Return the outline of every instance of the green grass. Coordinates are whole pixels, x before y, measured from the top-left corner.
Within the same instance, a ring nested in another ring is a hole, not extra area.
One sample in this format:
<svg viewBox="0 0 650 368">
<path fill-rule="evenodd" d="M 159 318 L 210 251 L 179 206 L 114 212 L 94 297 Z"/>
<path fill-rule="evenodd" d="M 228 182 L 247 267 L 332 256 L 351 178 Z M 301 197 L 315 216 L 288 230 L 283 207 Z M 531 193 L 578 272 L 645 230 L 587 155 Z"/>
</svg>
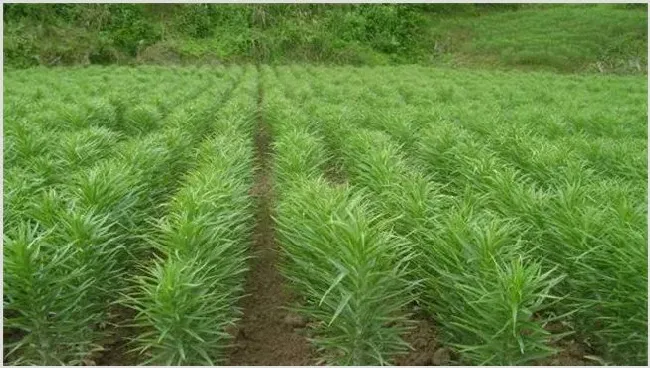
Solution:
<svg viewBox="0 0 650 368">
<path fill-rule="evenodd" d="M 4 52 L 7 65 L 20 68 L 39 65 L 138 64 L 210 64 L 248 62 L 279 63 L 313 63 L 333 65 L 376 65 L 399 64 L 450 65 L 486 68 L 540 70 L 568 72 L 647 74 L 647 7 L 615 4 L 500 4 L 417 4 L 313 5 L 307 6 L 285 5 L 149 5 L 129 4 L 125 5 L 68 5 L 58 9 L 50 5 L 10 5 L 5 24 Z"/>
<path fill-rule="evenodd" d="M 467 17 L 435 19 L 432 32 L 435 36 L 435 48 L 443 56 L 449 54 L 454 62 L 464 65 L 481 66 L 518 67 L 528 69 L 541 69 L 568 72 L 584 71 L 599 72 L 638 72 L 647 70 L 647 10 L 637 9 L 632 10 L 610 5 L 593 5 L 582 4 L 557 6 L 545 9 L 526 9 L 515 12 L 506 12 L 489 14 L 478 17 Z"/>
</svg>

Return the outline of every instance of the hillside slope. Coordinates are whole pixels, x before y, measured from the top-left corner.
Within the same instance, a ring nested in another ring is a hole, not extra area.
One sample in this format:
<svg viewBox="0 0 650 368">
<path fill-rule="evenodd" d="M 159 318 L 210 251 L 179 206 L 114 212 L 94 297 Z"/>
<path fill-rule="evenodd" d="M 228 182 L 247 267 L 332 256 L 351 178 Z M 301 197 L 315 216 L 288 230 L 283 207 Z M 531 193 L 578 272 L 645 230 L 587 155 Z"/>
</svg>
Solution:
<svg viewBox="0 0 650 368">
<path fill-rule="evenodd" d="M 457 64 L 511 66 L 548 69 L 558 71 L 625 71 L 630 72 L 646 70 L 647 60 L 647 8 L 627 8 L 609 5 L 567 5 L 545 9 L 526 9 L 515 12 L 500 12 L 481 17 L 443 19 L 434 26 L 435 47 L 438 54 L 453 55 L 453 59 Z"/>
<path fill-rule="evenodd" d="M 203 4 L 4 4 L 4 53 L 6 66 L 19 68 L 43 65 L 158 63 L 175 64 L 251 62 L 276 63 L 308 62 L 313 63 L 365 65 L 406 64 L 425 64 L 481 67 L 541 69 L 563 72 L 613 72 L 634 73 L 647 72 L 647 8 L 646 4 L 626 5 L 437 4 L 343 4 L 339 5 L 309 4 L 297 5 Z"/>
</svg>

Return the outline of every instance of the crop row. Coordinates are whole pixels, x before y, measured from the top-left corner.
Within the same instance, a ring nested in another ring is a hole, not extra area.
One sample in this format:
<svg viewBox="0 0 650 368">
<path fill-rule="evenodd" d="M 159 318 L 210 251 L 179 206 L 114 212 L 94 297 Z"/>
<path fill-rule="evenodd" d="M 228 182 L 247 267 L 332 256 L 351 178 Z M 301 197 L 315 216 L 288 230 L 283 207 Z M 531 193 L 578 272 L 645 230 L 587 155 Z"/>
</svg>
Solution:
<svg viewBox="0 0 650 368">
<path fill-rule="evenodd" d="M 408 317 L 405 307 L 412 299 L 413 285 L 406 276 L 409 272 L 406 242 L 390 232 L 389 222 L 382 220 L 367 206 L 365 196 L 349 187 L 336 185 L 323 176 L 328 160 L 323 143 L 307 129 L 305 119 L 276 88 L 268 88 L 265 97 L 265 109 L 275 137 L 274 151 L 275 172 L 279 189 L 276 222 L 283 254 L 282 272 L 304 301 L 296 308 L 312 322 L 314 342 L 326 363 L 347 365 L 386 364 L 397 353 L 404 352 L 407 346 L 401 338 L 407 327 Z M 263 84 L 269 86 L 276 85 L 268 68 L 263 71 Z"/>
<path fill-rule="evenodd" d="M 124 81 L 124 85 L 132 85 L 136 82 L 133 88 L 122 91 L 117 89 L 96 98 L 80 92 L 78 96 L 68 103 L 61 102 L 52 97 L 45 99 L 53 105 L 49 108 L 34 103 L 34 98 L 27 99 L 32 112 L 25 116 L 16 113 L 17 109 L 10 104 L 5 105 L 5 132 L 8 143 L 5 154 L 7 164 L 13 167 L 27 164 L 25 160 L 48 154 L 50 160 L 61 148 L 58 142 L 67 140 L 68 136 L 92 134 L 99 128 L 110 129 L 117 137 L 139 135 L 158 129 L 166 117 L 180 106 L 197 98 L 216 87 L 223 91 L 241 75 L 240 69 L 236 69 L 222 79 L 215 77 L 199 79 L 191 83 L 181 80 L 166 81 L 163 79 L 137 83 L 134 76 L 131 81 Z M 148 93 L 146 89 L 157 91 L 157 93 Z M 178 88 L 184 84 L 188 87 Z"/>
<path fill-rule="evenodd" d="M 639 189 L 633 185 L 638 179 L 630 182 L 603 178 L 590 183 L 567 175 L 564 180 L 555 179 L 543 190 L 495 151 L 498 146 L 482 145 L 460 125 L 437 120 L 422 126 L 417 134 L 403 135 L 396 118 L 391 123 L 373 124 L 359 114 L 374 109 L 368 94 L 391 93 L 387 88 L 367 91 L 349 86 L 362 85 L 350 80 L 340 88 L 323 77 L 313 78 L 314 88 L 284 73 L 287 89 L 294 91 L 317 126 L 335 142 L 343 137 L 337 152 L 352 178 L 357 177 L 360 185 L 372 187 L 373 178 L 381 183 L 401 183 L 419 180 L 403 178 L 385 169 L 374 167 L 381 162 L 397 170 L 399 163 L 386 164 L 385 160 L 399 152 L 399 146 L 386 142 L 386 137 L 373 132 L 363 133 L 363 126 L 373 126 L 386 131 L 399 140 L 408 137 L 411 148 L 405 160 L 411 168 L 423 168 L 430 181 L 446 185 L 438 192 L 455 197 L 459 204 L 450 208 L 432 207 L 441 212 L 428 230 L 444 239 L 429 239 L 424 249 L 452 249 L 451 244 L 458 241 L 466 247 L 487 246 L 499 262 L 524 258 L 530 266 L 519 266 L 520 277 L 533 285 L 544 286 L 525 288 L 534 294 L 551 288 L 551 293 L 564 298 L 550 307 L 542 308 L 542 298 L 528 298 L 535 308 L 525 307 L 522 328 L 527 333 L 513 333 L 517 340 L 534 337 L 535 327 L 557 318 L 604 356 L 615 361 L 644 361 L 647 336 L 638 332 L 645 331 L 647 310 L 645 286 L 647 279 L 644 265 L 646 257 L 645 213 Z M 489 302 L 487 287 L 475 294 L 482 302 L 468 302 L 458 313 L 440 314 L 454 304 L 445 302 L 431 309 L 451 335 L 450 342 L 459 344 L 466 357 L 476 363 L 487 362 L 490 354 L 477 354 L 481 345 L 508 346 L 507 342 L 489 333 L 490 329 L 504 326 L 494 322 L 486 323 L 488 314 L 478 314 L 469 325 L 446 317 L 455 314 L 471 320 L 469 308 Z M 473 266 L 468 269 L 458 265 L 439 265 L 456 278 L 472 274 Z M 527 359 L 537 358 L 535 351 L 522 342 L 520 355 Z M 389 215 L 404 214 L 404 196 L 402 202 L 385 210 Z M 380 195 L 382 205 L 388 206 L 391 202 Z M 386 102 L 390 97 L 377 97 L 376 102 Z M 371 166 L 372 152 L 379 156 Z M 544 333 L 537 328 L 540 334 L 537 341 L 542 342 Z M 472 334 L 479 335 L 479 340 L 465 337 Z M 465 248 L 464 257 L 474 258 Z M 620 317 L 621 310 L 625 310 L 627 318 Z M 437 263 L 426 258 L 428 266 Z M 457 328 L 464 324 L 464 333 Z M 425 276 L 427 280 L 441 279 Z M 440 293 L 449 297 L 452 293 Z"/>
<path fill-rule="evenodd" d="M 8 145 L 5 150 L 6 166 L 8 167 L 5 177 L 5 207 L 9 215 L 5 217 L 5 224 L 10 223 L 24 211 L 24 206 L 33 194 L 43 189 L 65 183 L 70 177 L 71 173 L 83 170 L 102 160 L 107 159 L 119 152 L 127 151 L 147 135 L 167 126 L 181 126 L 183 121 L 191 118 L 198 113 L 204 113 L 219 104 L 219 100 L 227 98 L 237 80 L 233 80 L 202 91 L 194 100 L 175 109 L 164 117 L 143 116 L 129 120 L 129 124 L 136 126 L 149 126 L 149 129 L 136 136 L 126 135 L 100 125 L 48 134 L 37 128 L 18 127 L 15 134 L 7 136 Z M 10 129 L 15 128 L 16 121 L 12 120 L 6 122 Z"/>
<path fill-rule="evenodd" d="M 55 71 L 14 72 L 8 80 L 12 92 L 5 107 L 8 146 L 5 150 L 4 289 L 6 360 L 14 364 L 94 364 L 117 330 L 124 329 L 141 364 L 192 365 L 221 363 L 230 340 L 229 328 L 237 323 L 252 229 L 253 116 L 258 108 L 273 135 L 273 173 L 277 196 L 273 214 L 282 257 L 281 272 L 299 297 L 294 309 L 306 318 L 311 339 L 325 363 L 347 365 L 390 364 L 410 349 L 405 337 L 417 318 L 412 311 L 421 310 L 436 322 L 441 340 L 455 351 L 454 360 L 466 364 L 533 364 L 561 352 L 564 338 L 577 339 L 598 362 L 643 364 L 647 359 L 647 163 L 641 159 L 647 150 L 639 95 L 647 94 L 634 78 L 561 77 L 542 73 L 465 72 L 422 68 L 262 67 L 256 72 L 250 67 L 168 69 L 157 67 L 71 70 L 62 81 Z M 264 91 L 260 107 L 256 102 L 258 86 Z"/>
<path fill-rule="evenodd" d="M 343 119 L 315 114 L 311 115 L 317 122 L 323 135 L 327 135 L 352 183 L 372 193 L 368 200 L 387 222 L 392 218 L 393 230 L 406 239 L 407 252 L 402 255 L 405 261 L 410 260 L 413 271 L 407 281 L 419 285 L 416 298 L 436 316 L 447 333 L 453 336 L 451 340 L 466 359 L 474 363 L 491 364 L 520 364 L 552 352 L 546 343 L 549 335 L 542 327 L 543 321 L 532 321 L 532 315 L 548 301 L 547 292 L 558 280 L 543 272 L 539 263 L 533 262 L 521 251 L 522 245 L 513 241 L 519 229 L 487 212 L 475 214 L 468 210 L 465 202 L 439 194 L 439 186 L 433 185 L 427 176 L 408 166 L 400 156 L 398 147 L 390 142 L 388 137 L 351 126 Z M 328 102 L 319 99 L 321 105 Z"/>
<path fill-rule="evenodd" d="M 198 167 L 185 177 L 181 188 L 167 205 L 167 214 L 159 223 L 156 231 L 150 240 L 157 252 L 154 263 L 143 262 L 144 273 L 136 279 L 134 291 L 126 304 L 137 311 L 136 324 L 142 332 L 135 340 L 139 350 L 149 356 L 145 362 L 168 365 L 189 365 L 202 364 L 213 365 L 220 360 L 229 337 L 225 329 L 234 324 L 240 312 L 235 303 L 242 294 L 243 278 L 251 229 L 252 201 L 249 194 L 252 184 L 252 118 L 255 106 L 255 79 L 249 78 L 234 92 L 235 96 L 220 112 L 213 127 L 215 134 L 201 145 L 197 159 Z"/>
<path fill-rule="evenodd" d="M 584 86 L 569 97 L 567 101 L 582 101 L 581 105 L 572 104 L 558 109 L 564 102 L 553 95 L 549 97 L 547 89 L 539 91 L 543 75 L 534 83 L 530 81 L 523 85 L 525 93 L 515 92 L 519 97 L 516 104 L 509 104 L 511 97 L 496 93 L 490 83 L 498 81 L 493 77 L 487 82 L 477 85 L 467 78 L 455 81 L 447 77 L 434 80 L 418 74 L 419 81 L 399 72 L 380 77 L 369 73 L 331 75 L 327 71 L 319 78 L 314 78 L 314 83 L 318 83 L 317 93 L 323 93 L 338 87 L 333 102 L 342 103 L 356 98 L 361 102 L 355 110 L 364 124 L 381 125 L 397 130 L 405 138 L 417 136 L 419 129 L 433 122 L 463 126 L 473 133 L 472 138 L 489 146 L 494 144 L 498 153 L 520 162 L 521 169 L 526 171 L 528 165 L 544 168 L 528 174 L 543 174 L 547 180 L 561 176 L 551 170 L 576 170 L 576 166 L 565 168 L 564 162 L 578 163 L 582 161 L 598 173 L 615 177 L 645 180 L 639 173 L 647 170 L 647 164 L 640 152 L 646 150 L 646 134 L 643 122 L 647 105 L 645 101 L 637 99 L 645 94 L 640 91 L 624 94 L 626 101 L 620 101 L 621 96 L 605 96 L 621 103 L 614 116 L 607 105 L 595 103 L 595 96 L 606 95 L 604 90 L 597 94 Z M 608 85 L 613 90 L 632 90 L 637 84 L 624 80 Z M 350 82 L 335 88 L 337 77 Z M 587 86 L 600 85 L 602 80 L 587 80 Z M 360 84 L 366 87 L 349 90 L 352 86 Z M 555 84 L 559 84 L 557 77 L 548 77 Z M 503 79 L 519 80 L 512 76 Z M 381 110 L 373 109 L 378 105 L 382 106 Z M 556 94 L 567 93 L 561 89 Z M 515 88 L 507 85 L 507 90 Z"/>
<path fill-rule="evenodd" d="M 157 104 L 162 110 L 171 107 L 190 94 L 197 85 L 196 81 L 208 82 L 226 78 L 230 75 L 241 74 L 243 68 L 237 66 L 229 68 L 186 70 L 152 67 L 126 68 L 97 68 L 93 67 L 68 70 L 63 74 L 58 70 L 13 71 L 7 74 L 5 89 L 11 92 L 6 95 L 4 108 L 5 118 L 13 120 L 20 118 L 28 119 L 32 123 L 44 124 L 54 128 L 62 126 L 61 118 L 81 113 L 84 108 L 90 108 L 105 100 L 114 103 L 118 101 L 135 102 L 140 101 L 146 104 Z M 177 100 L 169 100 L 173 96 Z M 204 82 L 204 86 L 210 85 Z"/>
<path fill-rule="evenodd" d="M 164 203 L 171 191 L 179 182 L 181 173 L 195 164 L 194 146 L 215 128 L 214 120 L 219 109 L 219 94 L 213 91 L 174 118 L 167 121 L 163 129 L 140 138 L 128 140 L 112 155 L 74 173 L 57 185 L 33 193 L 25 192 L 13 202 L 24 207 L 22 213 L 10 206 L 11 215 L 20 217 L 5 224 L 4 270 L 5 326 L 15 333 L 15 337 L 6 343 L 10 346 L 9 359 L 16 364 L 87 364 L 111 332 L 107 325 L 113 322 L 114 306 L 129 288 L 128 272 L 137 260 L 150 253 L 142 235 L 151 233 L 151 220 L 160 215 L 160 203 Z M 246 77 L 249 85 L 254 76 L 249 70 Z M 248 93 L 244 88 L 238 93 Z M 238 113 L 231 108 L 228 113 Z"/>
</svg>

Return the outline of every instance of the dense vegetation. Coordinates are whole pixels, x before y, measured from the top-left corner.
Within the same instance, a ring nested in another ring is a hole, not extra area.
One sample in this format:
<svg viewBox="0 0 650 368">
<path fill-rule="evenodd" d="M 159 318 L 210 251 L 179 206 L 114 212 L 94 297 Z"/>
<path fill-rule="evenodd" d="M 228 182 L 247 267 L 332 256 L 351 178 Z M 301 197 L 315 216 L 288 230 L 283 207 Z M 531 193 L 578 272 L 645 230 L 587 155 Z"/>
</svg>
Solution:
<svg viewBox="0 0 650 368">
<path fill-rule="evenodd" d="M 352 68 L 297 66 L 269 67 L 103 67 L 14 70 L 5 73 L 4 274 L 5 360 L 16 364 L 88 364 L 99 361 L 118 335 L 134 353 L 134 362 L 162 364 L 210 364 L 222 361 L 231 337 L 229 327 L 237 324 L 251 236 L 254 114 L 268 122 L 273 142 L 273 172 L 277 194 L 274 215 L 285 280 L 301 298 L 295 309 L 310 321 L 310 332 L 319 357 L 332 364 L 388 364 L 409 348 L 403 337 L 415 320 L 410 310 L 415 304 L 436 323 L 441 343 L 454 351 L 454 362 L 469 364 L 516 364 L 546 362 L 560 352 L 571 354 L 566 341 L 577 341 L 584 350 L 577 358 L 595 363 L 645 364 L 647 360 L 647 83 L 639 76 L 565 76 L 535 72 L 470 72 L 417 66 Z"/>
<path fill-rule="evenodd" d="M 647 250 L 647 5 L 412 4 L 268 5 L 174 4 L 5 4 L 4 9 L 4 102 L 3 282 L 4 363 L 24 365 L 208 365 L 232 363 L 231 347 L 240 343 L 248 316 L 275 348 L 278 324 L 314 351 L 299 361 L 332 365 L 388 365 L 414 353 L 441 364 L 492 365 L 647 364 L 648 329 Z M 270 305 L 258 287 L 291 292 L 274 307 L 289 312 L 294 321 L 249 312 L 246 294 L 259 295 L 260 309 Z M 435 327 L 425 332 L 437 346 L 435 354 L 410 338 L 422 325 Z M 257 258 L 276 273 L 268 274 L 248 258 Z M 259 243 L 278 256 L 270 261 L 260 252 Z"/>
<path fill-rule="evenodd" d="M 219 356 L 214 344 L 224 339 L 219 327 L 232 323 L 238 312 L 233 303 L 241 294 L 242 272 L 249 215 L 246 189 L 251 180 L 246 158 L 253 155 L 246 138 L 251 117 L 245 110 L 253 107 L 248 88 L 257 82 L 252 68 L 233 67 L 227 70 L 190 69 L 180 73 L 160 68 L 122 69 L 92 69 L 68 73 L 68 82 L 61 82 L 61 74 L 52 71 L 12 73 L 5 84 L 5 111 L 4 254 L 4 312 L 6 332 L 19 334 L 5 340 L 5 358 L 16 364 L 88 364 L 111 338 L 113 324 L 125 329 L 125 317 L 117 305 L 134 309 L 138 312 L 126 325 L 136 323 L 140 332 L 137 347 L 147 354 L 153 350 L 152 362 L 163 364 L 212 362 Z M 237 215 L 217 220 L 211 215 L 215 210 L 236 207 Z M 187 334 L 199 337 L 204 344 L 186 341 Z M 219 161 L 217 151 L 238 162 Z M 154 331 L 166 331 L 161 337 Z"/>
<path fill-rule="evenodd" d="M 314 4 L 290 5 L 161 4 L 4 4 L 4 52 L 6 65 L 17 67 L 98 63 L 197 63 L 252 62 L 276 63 L 299 62 L 372 65 L 404 63 L 540 68 L 562 71 L 625 72 L 643 72 L 647 70 L 647 8 L 646 4 L 628 5 L 430 4 L 344 4 L 336 5 Z"/>
</svg>

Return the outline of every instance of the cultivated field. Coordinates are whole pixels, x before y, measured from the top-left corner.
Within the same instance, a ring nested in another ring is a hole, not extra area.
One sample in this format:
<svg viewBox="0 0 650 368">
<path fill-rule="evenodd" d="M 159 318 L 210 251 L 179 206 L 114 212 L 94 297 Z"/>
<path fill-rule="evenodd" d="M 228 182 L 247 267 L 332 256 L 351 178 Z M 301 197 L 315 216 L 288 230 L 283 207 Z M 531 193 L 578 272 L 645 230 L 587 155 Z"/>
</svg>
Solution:
<svg viewBox="0 0 650 368">
<path fill-rule="evenodd" d="M 425 365 L 438 364 L 647 364 L 647 76 L 559 75 L 553 73 L 480 71 L 411 66 L 385 67 L 251 66 L 209 67 L 99 67 L 6 71 L 4 85 L 4 362 L 15 364 L 158 364 L 166 365 L 246 364 Z"/>
</svg>

